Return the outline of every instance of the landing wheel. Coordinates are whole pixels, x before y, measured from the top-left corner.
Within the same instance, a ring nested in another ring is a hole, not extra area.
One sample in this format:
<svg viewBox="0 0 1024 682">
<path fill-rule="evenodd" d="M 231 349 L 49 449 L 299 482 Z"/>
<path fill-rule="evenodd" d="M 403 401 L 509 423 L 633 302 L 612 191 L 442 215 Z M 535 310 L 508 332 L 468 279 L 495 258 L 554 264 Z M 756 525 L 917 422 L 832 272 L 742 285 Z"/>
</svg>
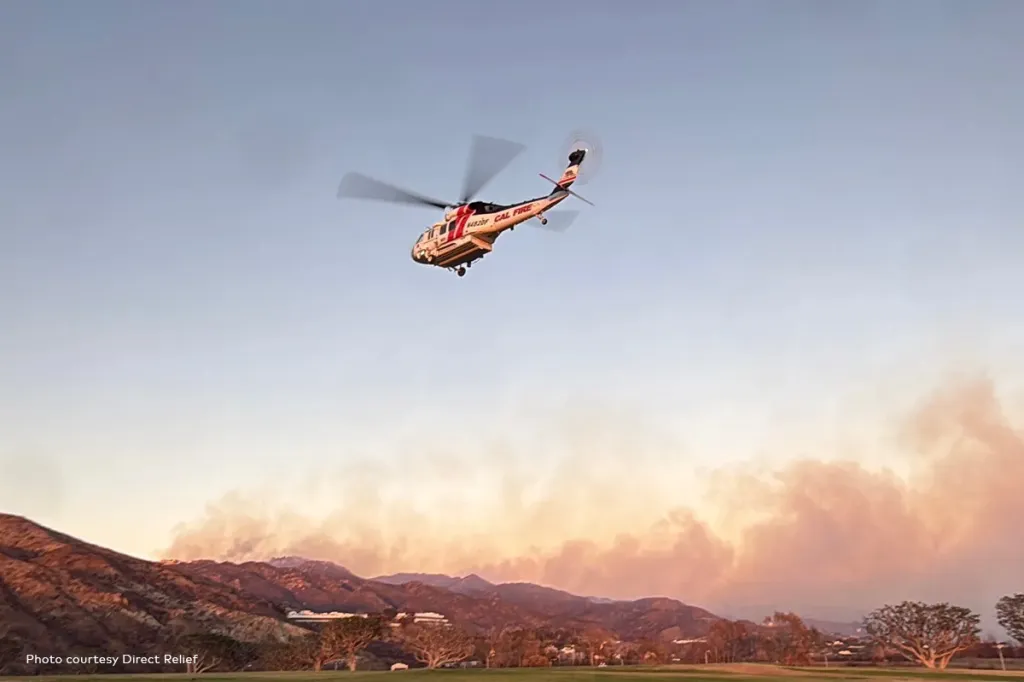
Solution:
<svg viewBox="0 0 1024 682">
<path fill-rule="evenodd" d="M 466 273 L 466 271 L 465 267 L 459 267 L 456 272 L 459 277 L 463 277 Z"/>
</svg>

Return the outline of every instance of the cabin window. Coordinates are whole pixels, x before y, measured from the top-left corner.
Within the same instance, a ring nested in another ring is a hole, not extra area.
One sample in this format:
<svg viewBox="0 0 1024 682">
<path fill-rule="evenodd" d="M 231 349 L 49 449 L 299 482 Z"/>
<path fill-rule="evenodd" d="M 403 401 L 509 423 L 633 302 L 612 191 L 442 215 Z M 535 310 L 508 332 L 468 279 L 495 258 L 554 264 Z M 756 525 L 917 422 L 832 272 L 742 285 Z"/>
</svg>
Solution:
<svg viewBox="0 0 1024 682">
<path fill-rule="evenodd" d="M 455 229 L 456 221 L 450 221 L 447 226 L 449 231 L 454 231 Z"/>
<path fill-rule="evenodd" d="M 443 235 L 445 234 L 447 229 L 447 225 L 442 225 L 440 229 L 440 234 Z"/>
</svg>

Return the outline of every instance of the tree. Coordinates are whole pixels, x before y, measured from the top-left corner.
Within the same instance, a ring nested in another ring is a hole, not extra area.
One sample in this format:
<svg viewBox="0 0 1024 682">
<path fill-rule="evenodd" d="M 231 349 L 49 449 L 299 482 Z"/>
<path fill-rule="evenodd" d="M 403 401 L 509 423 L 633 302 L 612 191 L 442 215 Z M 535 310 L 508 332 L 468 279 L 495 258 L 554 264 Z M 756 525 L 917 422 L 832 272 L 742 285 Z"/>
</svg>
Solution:
<svg viewBox="0 0 1024 682">
<path fill-rule="evenodd" d="M 323 665 L 330 660 L 329 653 L 322 645 L 320 633 L 311 633 L 295 636 L 284 642 L 271 644 L 264 647 L 261 658 L 266 669 L 275 671 L 309 669 L 320 671 Z"/>
<path fill-rule="evenodd" d="M 326 624 L 320 634 L 320 649 L 323 663 L 340 657 L 345 660 L 350 671 L 356 671 L 358 655 L 372 643 L 382 636 L 384 628 L 384 624 L 380 617 L 371 616 L 367 617 L 351 617 L 333 620 Z"/>
<path fill-rule="evenodd" d="M 520 645 L 520 654 L 521 656 L 520 667 L 542 667 L 550 664 L 550 661 L 544 652 L 546 645 L 539 633 L 533 630 L 527 630 Z"/>
<path fill-rule="evenodd" d="M 310 667 L 316 667 L 314 660 L 319 653 L 318 638 L 315 634 L 307 634 L 290 638 L 286 641 L 265 643 L 260 650 L 259 663 L 261 669 L 271 671 L 282 671 L 304 669 Z"/>
<path fill-rule="evenodd" d="M 897 605 L 886 605 L 872 612 L 864 621 L 865 628 L 869 634 L 880 646 L 892 648 L 908 660 L 918 662 L 930 669 L 945 669 L 952 658 L 977 642 L 980 632 L 980 616 L 966 608 L 943 603 L 929 604 L 905 601 Z"/>
<path fill-rule="evenodd" d="M 996 608 L 997 617 L 999 625 L 1005 629 L 1010 636 L 1020 644 L 1024 646 L 1024 592 L 1002 597 L 997 603 Z"/>
<path fill-rule="evenodd" d="M 644 664 L 655 664 L 667 662 L 669 657 L 665 643 L 651 639 L 643 638 L 638 641 L 636 645 L 639 661 Z"/>
<path fill-rule="evenodd" d="M 816 629 L 807 627 L 800 617 L 794 613 L 775 612 L 772 616 L 765 619 L 766 633 L 761 644 L 768 659 L 788 665 L 809 665 L 811 653 L 814 647 L 820 643 L 821 637 Z"/>
<path fill-rule="evenodd" d="M 486 668 L 509 666 L 512 658 L 513 641 L 515 637 L 516 628 L 507 626 L 502 628 L 492 627 L 484 636 L 480 645 Z"/>
<path fill-rule="evenodd" d="M 551 660 L 547 656 L 540 652 L 526 655 L 523 660 L 521 667 L 548 667 L 552 665 Z"/>
<path fill-rule="evenodd" d="M 577 629 L 560 630 L 554 644 L 561 649 L 566 647 L 567 651 L 559 651 L 556 655 L 556 659 L 563 663 L 566 662 L 574 666 L 585 662 L 587 658 L 586 641 L 581 630 Z"/>
<path fill-rule="evenodd" d="M 198 674 L 218 668 L 224 671 L 236 671 L 242 669 L 255 658 L 256 652 L 253 646 L 239 641 L 229 636 L 217 633 L 194 633 L 178 638 L 178 645 L 195 659 L 186 664 L 187 673 Z"/>
<path fill-rule="evenodd" d="M 710 627 L 707 637 L 708 646 L 715 660 L 721 662 L 735 662 L 748 657 L 752 653 L 751 636 L 745 624 L 741 622 L 722 619 L 714 622 Z"/>
<path fill-rule="evenodd" d="M 609 634 L 601 628 L 593 627 L 589 627 L 581 634 L 581 641 L 585 644 L 591 667 L 597 665 L 597 658 L 602 652 L 606 644 L 612 640 Z"/>
<path fill-rule="evenodd" d="M 530 641 L 532 633 L 528 632 L 525 628 L 508 626 L 492 634 L 489 664 L 494 667 L 522 667 L 524 658 L 529 654 L 536 653 Z"/>
<path fill-rule="evenodd" d="M 396 629 L 394 636 L 420 662 L 432 669 L 465 660 L 473 654 L 475 648 L 473 638 L 460 628 L 450 624 L 405 624 Z"/>
</svg>

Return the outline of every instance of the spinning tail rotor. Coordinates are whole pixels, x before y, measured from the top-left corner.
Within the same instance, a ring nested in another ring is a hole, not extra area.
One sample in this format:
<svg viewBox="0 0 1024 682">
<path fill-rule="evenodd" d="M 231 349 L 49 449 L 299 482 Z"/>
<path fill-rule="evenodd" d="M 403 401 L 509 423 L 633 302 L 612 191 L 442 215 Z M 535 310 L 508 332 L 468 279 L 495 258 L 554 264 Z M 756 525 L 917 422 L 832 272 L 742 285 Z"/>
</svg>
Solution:
<svg viewBox="0 0 1024 682">
<path fill-rule="evenodd" d="M 584 185 L 593 177 L 600 165 L 601 155 L 601 147 L 595 135 L 578 132 L 569 136 L 567 157 L 569 164 L 558 181 L 543 174 L 539 176 L 555 185 L 554 192 L 563 191 L 592 206 L 595 205 L 569 188 L 575 185 Z"/>
<path fill-rule="evenodd" d="M 581 165 L 575 181 L 577 185 L 586 185 L 597 175 L 600 169 L 603 156 L 603 147 L 597 135 L 589 131 L 577 130 L 569 135 L 563 147 L 564 153 L 559 161 L 563 164 L 566 157 L 579 150 L 585 151 L 585 159 Z"/>
</svg>

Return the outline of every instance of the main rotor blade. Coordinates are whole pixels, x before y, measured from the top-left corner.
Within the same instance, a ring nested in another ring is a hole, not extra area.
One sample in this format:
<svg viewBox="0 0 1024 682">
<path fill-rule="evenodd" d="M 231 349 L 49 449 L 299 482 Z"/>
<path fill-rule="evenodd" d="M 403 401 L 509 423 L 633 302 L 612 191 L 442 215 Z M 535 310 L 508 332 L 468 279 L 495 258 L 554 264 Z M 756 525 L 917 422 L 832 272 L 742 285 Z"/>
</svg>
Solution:
<svg viewBox="0 0 1024 682">
<path fill-rule="evenodd" d="M 546 224 L 539 223 L 539 220 L 531 220 L 529 224 L 544 230 L 554 232 L 564 232 L 571 226 L 580 213 L 580 211 L 574 210 L 556 210 L 543 213 L 547 220 Z"/>
<path fill-rule="evenodd" d="M 460 203 L 465 203 L 473 199 L 487 183 L 506 167 L 521 153 L 526 149 L 524 145 L 506 140 L 477 135 L 473 138 L 467 170 L 464 180 Z"/>
<path fill-rule="evenodd" d="M 337 194 L 338 198 L 354 198 L 388 202 L 392 203 L 429 206 L 444 209 L 451 204 L 426 196 L 417 194 L 361 174 L 352 172 L 345 175 L 340 184 Z"/>
</svg>

